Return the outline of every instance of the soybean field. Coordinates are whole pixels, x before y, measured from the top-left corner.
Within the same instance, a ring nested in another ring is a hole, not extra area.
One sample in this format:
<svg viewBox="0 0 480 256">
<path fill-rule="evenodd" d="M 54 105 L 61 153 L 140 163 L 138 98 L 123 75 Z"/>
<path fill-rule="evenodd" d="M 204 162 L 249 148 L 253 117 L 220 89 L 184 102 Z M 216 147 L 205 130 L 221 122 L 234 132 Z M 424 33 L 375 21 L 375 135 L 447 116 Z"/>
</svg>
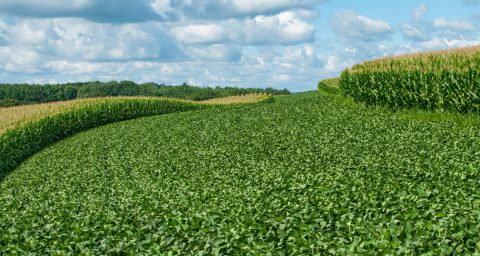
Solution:
<svg viewBox="0 0 480 256">
<path fill-rule="evenodd" d="M 225 108 L 211 108 L 190 112 L 166 114 L 111 124 L 80 133 L 48 147 L 27 160 L 5 178 L 0 184 L 0 252 L 5 254 L 90 255 L 405 255 L 480 255 L 480 128 L 447 121 L 426 121 L 403 118 L 384 110 L 345 103 L 326 93 L 309 92 L 287 96 L 277 96 L 272 104 L 243 105 Z"/>
</svg>

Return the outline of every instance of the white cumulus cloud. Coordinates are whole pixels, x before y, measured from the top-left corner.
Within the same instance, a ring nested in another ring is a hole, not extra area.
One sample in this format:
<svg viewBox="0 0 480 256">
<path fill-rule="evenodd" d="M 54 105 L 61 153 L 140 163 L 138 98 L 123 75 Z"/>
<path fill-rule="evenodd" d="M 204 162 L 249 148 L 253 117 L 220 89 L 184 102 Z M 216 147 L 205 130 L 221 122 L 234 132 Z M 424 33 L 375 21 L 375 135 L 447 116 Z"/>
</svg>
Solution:
<svg viewBox="0 0 480 256">
<path fill-rule="evenodd" d="M 402 33 L 403 37 L 409 40 L 418 41 L 424 41 L 429 39 L 429 36 L 427 32 L 421 28 L 418 24 L 416 25 L 408 24 L 406 24 L 402 26 Z"/>
<path fill-rule="evenodd" d="M 243 45 L 290 45 L 313 41 L 315 36 L 315 27 L 298 16 L 303 14 L 301 13 L 289 11 L 270 16 L 266 16 L 260 15 L 253 18 L 239 19 L 232 19 L 208 24 L 198 25 L 189 25 L 174 27 L 171 31 L 175 38 L 181 42 L 187 44 L 206 44 L 233 43 Z"/>
<path fill-rule="evenodd" d="M 186 16 L 207 19 L 225 19 L 239 17 L 253 17 L 259 15 L 272 15 L 292 9 L 313 9 L 315 5 L 326 0 L 194 0 L 179 0 L 177 1 L 172 1 L 171 5 L 175 8 L 179 9 Z"/>
<path fill-rule="evenodd" d="M 252 19 L 248 19 L 242 24 L 237 24 L 239 33 L 239 38 L 236 38 L 236 34 L 231 36 L 235 40 L 249 44 L 282 44 L 287 45 L 313 41 L 315 34 L 314 35 L 315 30 L 314 26 L 299 19 L 291 12 L 284 12 L 274 16 L 258 16 Z"/>
<path fill-rule="evenodd" d="M 233 62 L 241 60 L 242 52 L 240 47 L 232 45 L 215 44 L 204 47 L 189 47 L 187 51 L 193 58 L 201 60 L 218 61 L 226 61 Z"/>
<path fill-rule="evenodd" d="M 335 32 L 342 38 L 349 40 L 359 40 L 365 42 L 372 42 L 385 40 L 390 38 L 394 31 L 392 27 L 386 21 L 380 20 L 371 19 L 371 18 L 356 14 L 355 12 L 349 11 L 342 11 L 335 14 L 332 22 L 332 26 Z"/>
<path fill-rule="evenodd" d="M 225 38 L 225 32 L 222 26 L 215 24 L 208 24 L 204 25 L 189 25 L 181 27 L 176 27 L 171 30 L 175 38 L 180 41 L 187 44 L 194 44 L 217 43 L 222 42 Z"/>
<path fill-rule="evenodd" d="M 474 25 L 466 21 L 450 20 L 446 20 L 448 19 L 442 17 L 440 18 L 436 18 L 433 22 L 433 27 L 439 29 L 447 29 L 459 31 L 471 31 L 476 29 Z"/>
</svg>

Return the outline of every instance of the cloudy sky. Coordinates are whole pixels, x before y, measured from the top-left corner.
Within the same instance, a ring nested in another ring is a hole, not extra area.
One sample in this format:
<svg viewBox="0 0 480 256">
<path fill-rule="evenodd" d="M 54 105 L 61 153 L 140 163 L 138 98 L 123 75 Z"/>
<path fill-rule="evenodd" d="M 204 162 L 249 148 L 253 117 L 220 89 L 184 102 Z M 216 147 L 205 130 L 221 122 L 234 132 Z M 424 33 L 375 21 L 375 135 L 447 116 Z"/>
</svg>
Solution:
<svg viewBox="0 0 480 256">
<path fill-rule="evenodd" d="M 198 85 L 225 85 L 285 88 L 295 91 L 315 90 L 317 80 L 338 75 L 341 70 L 363 60 L 393 54 L 480 44 L 480 0 L 407 0 L 397 1 L 373 0 L 89 0 L 0 0 L 0 83 L 22 82 L 46 83 L 101 80 L 127 80 L 173 84 L 188 83 Z"/>
</svg>

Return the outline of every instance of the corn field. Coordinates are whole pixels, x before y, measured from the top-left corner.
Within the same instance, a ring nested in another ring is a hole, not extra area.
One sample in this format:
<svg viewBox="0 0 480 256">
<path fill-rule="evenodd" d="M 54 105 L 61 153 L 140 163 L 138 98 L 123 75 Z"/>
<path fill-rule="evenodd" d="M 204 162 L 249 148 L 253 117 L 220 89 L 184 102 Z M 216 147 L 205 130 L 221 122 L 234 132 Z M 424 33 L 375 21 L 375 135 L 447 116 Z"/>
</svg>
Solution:
<svg viewBox="0 0 480 256">
<path fill-rule="evenodd" d="M 480 112 L 480 46 L 452 50 L 406 55 L 375 60 L 356 65 L 341 74 L 341 88 L 346 95 L 353 97 L 356 101 L 360 101 L 370 105 L 384 105 L 393 109 L 406 108 L 416 108 L 429 110 L 454 111 L 465 113 L 472 112 Z"/>
<path fill-rule="evenodd" d="M 319 81 L 317 87 L 318 85 L 318 90 L 333 94 L 338 94 L 340 90 L 339 91 L 340 86 L 339 88 L 340 79 L 338 78 L 329 78 L 331 79 L 327 79 Z"/>
<path fill-rule="evenodd" d="M 53 143 L 79 132 L 107 124 L 141 117 L 197 110 L 228 105 L 232 106 L 255 103 L 266 103 L 274 101 L 273 96 L 266 94 L 253 94 L 244 96 L 228 97 L 222 100 L 198 102 L 164 98 L 140 97 L 116 97 L 82 100 L 52 104 L 43 104 L 5 108 L 0 108 L 2 124 L 0 126 L 0 181 L 12 170 L 18 166 L 21 162 L 47 146 Z"/>
</svg>

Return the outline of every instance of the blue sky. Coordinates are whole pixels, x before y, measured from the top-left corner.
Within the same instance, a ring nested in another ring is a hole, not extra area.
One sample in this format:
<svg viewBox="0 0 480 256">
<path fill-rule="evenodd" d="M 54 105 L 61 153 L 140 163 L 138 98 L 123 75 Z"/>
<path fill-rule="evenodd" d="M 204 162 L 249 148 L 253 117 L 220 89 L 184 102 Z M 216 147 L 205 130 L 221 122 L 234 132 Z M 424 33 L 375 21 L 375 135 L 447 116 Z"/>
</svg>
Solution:
<svg viewBox="0 0 480 256">
<path fill-rule="evenodd" d="M 399 1 L 369 0 L 117 0 L 0 0 L 0 83 L 56 83 L 61 82 L 127 80 L 173 84 L 188 83 L 203 86 L 226 86 L 287 88 L 293 91 L 314 90 L 318 80 L 338 75 L 342 70 L 362 61 L 389 55 L 466 46 L 480 44 L 480 0 L 407 0 Z"/>
</svg>

